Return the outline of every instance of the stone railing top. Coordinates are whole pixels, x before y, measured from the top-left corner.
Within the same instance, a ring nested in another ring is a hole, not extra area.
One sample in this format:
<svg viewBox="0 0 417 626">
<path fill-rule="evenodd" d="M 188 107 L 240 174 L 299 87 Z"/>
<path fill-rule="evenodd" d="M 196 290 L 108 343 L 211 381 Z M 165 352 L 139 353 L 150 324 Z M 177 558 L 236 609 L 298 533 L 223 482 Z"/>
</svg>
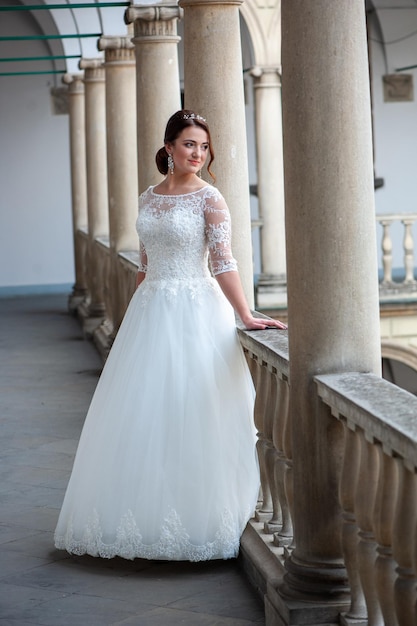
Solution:
<svg viewBox="0 0 417 626">
<path fill-rule="evenodd" d="M 273 368 L 284 378 L 288 380 L 289 376 L 288 336 L 287 331 L 275 329 L 271 329 L 252 331 L 246 330 L 242 324 L 238 321 L 237 323 L 239 338 L 242 346 L 251 353 L 257 356 L 258 360 L 265 362 L 271 369 Z M 256 312 L 256 317 L 263 317 L 263 316 Z"/>
<path fill-rule="evenodd" d="M 217 4 L 224 5 L 224 6 L 237 5 L 237 6 L 242 4 L 244 0 L 179 0 L 179 7 L 197 6 L 201 6 Z"/>
<path fill-rule="evenodd" d="M 95 241 L 99 244 L 98 245 L 106 249 L 106 250 L 110 250 L 110 240 L 108 235 L 101 235 L 103 236 L 98 236 Z"/>
<path fill-rule="evenodd" d="M 133 4 L 126 9 L 124 17 L 126 25 L 132 23 L 137 20 L 152 21 L 164 21 L 176 19 L 180 19 L 184 13 L 177 4 L 173 4 L 159 3 L 161 4 L 147 5 L 137 5 Z"/>
<path fill-rule="evenodd" d="M 377 214 L 375 219 L 379 222 L 383 222 L 386 221 L 390 222 L 400 220 L 408 220 L 413 221 L 417 220 L 417 213 L 396 213 L 392 214 Z"/>
<path fill-rule="evenodd" d="M 367 440 L 380 443 L 387 454 L 402 458 L 406 466 L 412 471 L 417 471 L 417 397 L 378 376 L 368 373 L 345 373 L 339 374 L 320 375 L 315 377 L 319 395 L 325 404 L 331 407 L 332 412 L 335 417 L 345 420 L 349 428 L 353 430 L 357 428 L 363 430 Z"/>
<path fill-rule="evenodd" d="M 124 251 L 120 251 L 117 256 L 124 262 L 130 264 L 134 270 L 135 271 L 139 270 L 138 269 L 139 263 L 139 252 L 136 250 L 128 250 Z"/>
<path fill-rule="evenodd" d="M 130 36 L 111 36 L 103 35 L 98 39 L 97 43 L 97 47 L 99 51 L 114 50 L 125 49 L 127 50 L 135 48 Z"/>
</svg>

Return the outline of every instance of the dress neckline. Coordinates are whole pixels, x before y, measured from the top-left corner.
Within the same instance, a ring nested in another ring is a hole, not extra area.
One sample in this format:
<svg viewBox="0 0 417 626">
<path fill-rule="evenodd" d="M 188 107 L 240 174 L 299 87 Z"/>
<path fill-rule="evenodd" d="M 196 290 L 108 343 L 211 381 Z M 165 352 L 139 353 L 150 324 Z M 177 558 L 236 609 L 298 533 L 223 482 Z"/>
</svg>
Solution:
<svg viewBox="0 0 417 626">
<path fill-rule="evenodd" d="M 164 194 L 155 192 L 154 189 L 156 185 L 151 186 L 150 188 L 153 195 L 159 197 L 182 197 L 192 195 L 198 193 L 204 189 L 210 187 L 210 184 L 208 184 L 196 190 L 189 192 L 181 194 Z"/>
</svg>

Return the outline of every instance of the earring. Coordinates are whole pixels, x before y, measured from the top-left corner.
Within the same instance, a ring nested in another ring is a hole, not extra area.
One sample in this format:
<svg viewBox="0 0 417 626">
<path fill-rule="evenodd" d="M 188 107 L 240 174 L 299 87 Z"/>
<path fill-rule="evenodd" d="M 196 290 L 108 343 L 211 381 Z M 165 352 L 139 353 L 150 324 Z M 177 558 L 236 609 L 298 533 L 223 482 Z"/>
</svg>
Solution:
<svg viewBox="0 0 417 626">
<path fill-rule="evenodd" d="M 168 157 L 168 168 L 171 175 L 173 175 L 174 171 L 174 162 L 171 154 L 169 154 Z"/>
<path fill-rule="evenodd" d="M 198 175 L 201 179 L 202 177 L 202 170 L 200 169 L 198 173 Z"/>
</svg>

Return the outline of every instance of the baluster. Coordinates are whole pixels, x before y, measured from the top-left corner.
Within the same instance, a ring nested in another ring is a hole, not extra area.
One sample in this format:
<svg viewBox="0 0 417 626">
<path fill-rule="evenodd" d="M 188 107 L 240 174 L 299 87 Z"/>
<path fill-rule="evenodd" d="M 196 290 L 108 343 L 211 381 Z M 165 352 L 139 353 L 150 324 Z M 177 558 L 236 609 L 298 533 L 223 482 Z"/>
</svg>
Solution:
<svg viewBox="0 0 417 626">
<path fill-rule="evenodd" d="M 257 429 L 258 440 L 256 445 L 259 462 L 261 487 L 262 491 L 262 502 L 260 508 L 256 511 L 255 516 L 256 521 L 261 522 L 269 520 L 272 514 L 272 502 L 266 462 L 266 455 L 268 447 L 268 442 L 265 431 L 266 423 L 266 416 L 270 385 L 270 377 L 267 370 L 267 364 L 263 361 L 261 362 L 257 361 L 257 378 L 256 395 L 254 415 L 255 419 L 255 425 Z"/>
<path fill-rule="evenodd" d="M 399 626 L 409 626 L 414 623 L 416 598 L 416 573 L 413 567 L 413 559 L 415 551 L 415 532 L 417 520 L 417 479 L 415 473 L 404 466 L 403 461 L 398 458 L 399 478 L 399 491 L 394 521 L 393 538 L 393 555 L 398 565 L 397 570 L 398 576 L 395 582 L 394 591 L 394 600 L 396 613 Z"/>
<path fill-rule="evenodd" d="M 71 312 L 75 312 L 82 301 L 86 302 L 88 298 L 87 279 L 87 246 L 88 244 L 87 235 L 84 230 L 78 229 L 75 235 L 76 239 L 76 247 L 79 251 L 80 273 L 80 282 L 83 286 L 83 294 L 79 301 L 72 308 L 70 301 L 68 303 L 69 309 Z"/>
<path fill-rule="evenodd" d="M 258 359 L 255 354 L 251 353 L 245 348 L 244 351 L 246 359 L 252 379 L 256 391 L 258 386 L 261 370 L 258 366 Z M 262 503 L 262 485 L 259 491 L 257 509 L 261 507 Z M 256 409 L 256 399 L 255 401 L 254 420 L 255 426 L 257 429 L 257 436 L 259 435 L 259 431 L 256 422 L 257 419 L 255 411 Z M 258 463 L 259 461 L 259 452 L 258 454 Z"/>
<path fill-rule="evenodd" d="M 417 524 L 416 527 L 414 535 L 414 545 L 413 558 L 414 572 L 417 576 Z M 416 601 L 415 608 L 415 613 L 414 624 L 417 624 L 417 603 Z"/>
<path fill-rule="evenodd" d="M 385 286 L 388 286 L 392 284 L 392 242 L 390 234 L 390 227 L 393 220 L 381 220 L 381 224 L 383 228 L 382 247 L 383 276 L 382 284 Z"/>
<path fill-rule="evenodd" d="M 266 430 L 266 434 L 268 442 L 268 447 L 266 451 L 266 463 L 272 503 L 272 516 L 264 525 L 264 532 L 271 534 L 279 530 L 282 526 L 281 509 L 275 471 L 275 466 L 278 453 L 275 447 L 273 439 L 273 434 L 276 422 L 280 420 L 277 410 L 278 400 L 278 378 L 276 368 L 272 367 L 272 371 L 268 371 L 270 378 L 270 389 L 266 420 L 267 424 Z"/>
<path fill-rule="evenodd" d="M 373 517 L 379 478 L 379 458 L 376 444 L 368 442 L 363 434 L 361 440 L 361 458 L 355 503 L 356 520 L 359 528 L 358 561 L 359 573 L 367 608 L 369 626 L 383 626 L 383 619 L 376 591 L 375 578 L 376 545 L 373 528 Z"/>
<path fill-rule="evenodd" d="M 252 379 L 255 389 L 256 389 L 258 381 L 257 380 L 257 374 L 258 370 L 257 365 L 257 356 L 249 352 L 246 348 L 244 348 L 244 352 L 246 360 Z"/>
<path fill-rule="evenodd" d="M 288 404 L 287 418 L 285 421 L 283 433 L 283 452 L 285 460 L 285 472 L 284 481 L 285 489 L 290 515 L 292 521 L 294 518 L 294 495 L 293 474 L 292 451 L 292 427 L 291 423 L 292 419 L 290 406 Z M 279 545 L 288 546 L 291 550 L 294 546 L 294 534 L 292 531 L 292 535 L 284 535 L 284 526 L 278 533 L 278 537 Z M 287 381 L 287 393 L 289 398 L 289 385 Z M 293 528 L 293 524 L 291 520 L 291 529 Z"/>
<path fill-rule="evenodd" d="M 282 524 L 281 528 L 274 535 L 274 544 L 278 546 L 287 546 L 291 544 L 293 539 L 293 528 L 288 499 L 285 486 L 286 464 L 286 459 L 284 451 L 284 441 L 286 426 L 288 424 L 289 408 L 289 387 L 287 381 L 280 378 L 278 381 L 278 395 L 277 410 L 274 422 L 273 440 L 277 455 L 275 463 L 275 478 L 277 491 L 281 508 Z"/>
<path fill-rule="evenodd" d="M 351 593 L 351 604 L 343 623 L 350 623 L 349 620 L 361 620 L 361 623 L 366 623 L 367 617 L 366 604 L 360 579 L 358 563 L 358 529 L 355 516 L 355 496 L 357 489 L 359 474 L 361 451 L 361 435 L 344 423 L 345 441 L 344 457 L 339 491 L 340 501 L 343 511 L 342 543 L 344 559 L 349 581 Z"/>
<path fill-rule="evenodd" d="M 382 447 L 378 446 L 378 451 L 380 458 L 381 473 L 377 493 L 374 517 L 375 537 L 378 543 L 375 568 L 376 587 L 385 625 L 398 626 L 395 612 L 394 599 L 394 585 L 396 577 L 396 563 L 392 555 L 392 540 L 394 516 L 398 492 L 398 466 L 392 457 L 384 453 Z"/>
<path fill-rule="evenodd" d="M 404 257 L 405 275 L 404 284 L 412 284 L 416 283 L 414 276 L 414 245 L 412 229 L 414 219 L 401 219 L 404 226 L 404 238 L 403 242 L 404 252 Z"/>
</svg>

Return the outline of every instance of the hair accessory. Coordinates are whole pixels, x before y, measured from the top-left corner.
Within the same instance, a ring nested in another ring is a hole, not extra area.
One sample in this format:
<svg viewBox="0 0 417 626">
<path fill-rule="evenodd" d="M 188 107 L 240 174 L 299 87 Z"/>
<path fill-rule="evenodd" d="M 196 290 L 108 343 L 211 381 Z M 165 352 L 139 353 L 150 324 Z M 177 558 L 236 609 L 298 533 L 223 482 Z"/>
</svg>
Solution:
<svg viewBox="0 0 417 626">
<path fill-rule="evenodd" d="M 171 175 L 175 174 L 174 173 L 174 162 L 171 154 L 169 154 L 168 157 L 168 168 L 170 172 Z"/>
<path fill-rule="evenodd" d="M 183 119 L 196 119 L 201 121 L 206 122 L 206 119 L 199 115 L 197 115 L 194 113 L 188 114 L 186 113 L 182 115 Z"/>
</svg>

